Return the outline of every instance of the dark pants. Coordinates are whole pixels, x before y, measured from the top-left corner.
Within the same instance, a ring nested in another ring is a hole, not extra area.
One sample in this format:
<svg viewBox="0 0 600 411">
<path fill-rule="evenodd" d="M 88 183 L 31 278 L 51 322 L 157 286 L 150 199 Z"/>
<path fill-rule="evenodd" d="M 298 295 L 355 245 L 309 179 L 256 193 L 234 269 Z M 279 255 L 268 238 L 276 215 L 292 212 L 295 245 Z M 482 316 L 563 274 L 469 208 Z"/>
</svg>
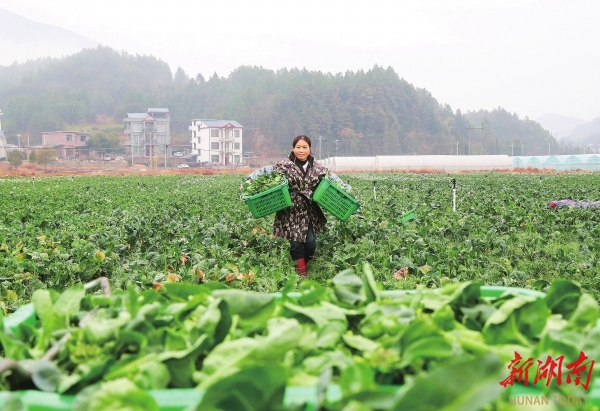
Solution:
<svg viewBox="0 0 600 411">
<path fill-rule="evenodd" d="M 310 223 L 307 233 L 306 240 L 305 242 L 290 241 L 290 254 L 293 260 L 298 260 L 303 257 L 307 263 L 313 258 L 314 253 L 316 249 L 316 237 L 312 227 L 312 223 Z"/>
</svg>

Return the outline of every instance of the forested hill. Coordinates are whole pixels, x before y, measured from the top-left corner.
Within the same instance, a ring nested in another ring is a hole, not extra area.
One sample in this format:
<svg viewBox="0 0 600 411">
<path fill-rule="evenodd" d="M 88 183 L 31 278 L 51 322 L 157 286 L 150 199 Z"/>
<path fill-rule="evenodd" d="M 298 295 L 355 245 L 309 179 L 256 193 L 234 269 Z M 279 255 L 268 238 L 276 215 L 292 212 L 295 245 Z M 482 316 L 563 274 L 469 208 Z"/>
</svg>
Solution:
<svg viewBox="0 0 600 411">
<path fill-rule="evenodd" d="M 119 124 L 128 112 L 144 112 L 149 107 L 168 107 L 171 114 L 173 135 L 187 136 L 191 119 L 204 118 L 233 119 L 244 125 L 246 136 L 260 136 L 261 145 L 247 149 L 287 152 L 292 136 L 304 134 L 314 138 L 322 136 L 323 154 L 342 155 L 409 154 L 456 154 L 457 150 L 462 154 L 472 154 L 511 154 L 520 155 L 514 147 L 525 148 L 526 154 L 545 154 L 550 142 L 552 154 L 559 154 L 559 148 L 549 133 L 537 123 L 498 108 L 490 112 L 463 113 L 437 101 L 427 90 L 415 88 L 391 68 L 375 67 L 371 70 L 333 74 L 296 69 L 269 70 L 258 67 L 241 66 L 225 78 L 214 75 L 206 80 L 201 74 L 191 79 L 180 67 L 173 78 L 169 65 L 154 57 L 121 54 L 109 48 L 97 47 L 60 59 L 44 59 L 0 68 L 0 107 L 4 113 L 3 128 L 7 134 L 28 133 L 34 142 L 41 131 L 64 129 L 70 125 L 93 124 L 99 116 L 110 116 Z"/>
</svg>

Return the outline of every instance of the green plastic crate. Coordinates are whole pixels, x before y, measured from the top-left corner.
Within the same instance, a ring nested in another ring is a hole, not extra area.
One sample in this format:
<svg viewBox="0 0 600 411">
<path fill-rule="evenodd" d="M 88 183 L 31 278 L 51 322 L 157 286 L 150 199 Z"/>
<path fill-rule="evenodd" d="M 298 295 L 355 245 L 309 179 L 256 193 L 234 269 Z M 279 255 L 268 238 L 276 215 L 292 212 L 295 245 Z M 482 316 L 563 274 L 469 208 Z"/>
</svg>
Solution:
<svg viewBox="0 0 600 411">
<path fill-rule="evenodd" d="M 75 395 L 62 395 L 54 393 L 31 390 L 26 391 L 8 392 L 0 392 L 0 410 L 9 398 L 16 395 L 21 401 L 27 411 L 67 411 L 71 410 L 75 399 Z M 148 390 L 147 392 L 153 397 L 161 411 L 188 411 L 190 407 L 195 406 L 201 401 L 205 392 L 204 390 L 191 388 L 189 389 L 178 389 Z M 317 399 L 317 391 L 316 387 L 285 387 L 284 406 L 306 404 L 302 411 L 316 411 Z M 338 391 L 328 388 L 327 396 L 335 398 L 342 395 Z"/>
<path fill-rule="evenodd" d="M 324 177 L 319 184 L 313 195 L 313 200 L 315 201 L 341 221 L 346 221 L 360 206 L 359 202 L 347 193 L 335 186 L 332 181 Z"/>
<path fill-rule="evenodd" d="M 513 287 L 495 286 L 487 286 L 483 285 L 480 289 L 480 297 L 489 299 L 501 297 L 505 293 L 509 294 L 539 297 L 544 297 L 546 294 L 540 291 Z M 384 290 L 380 292 L 381 297 L 391 299 L 398 298 L 402 298 L 407 295 L 414 294 L 417 290 Z M 597 324 L 600 330 L 600 320 Z M 289 293 L 294 295 L 293 293 Z"/>
<path fill-rule="evenodd" d="M 242 195 L 241 199 L 245 202 L 254 218 L 260 218 L 291 206 L 292 202 L 289 192 L 287 181 L 281 185 L 255 195 L 247 197 Z"/>
<path fill-rule="evenodd" d="M 0 410 L 11 396 L 18 396 L 27 411 L 71 411 L 76 395 L 62 395 L 55 393 L 32 390 L 11 392 L 0 392 Z M 152 390 L 147 391 L 157 403 L 161 411 L 186 411 L 201 402 L 206 390 L 190 388 L 188 389 L 174 389 Z M 283 404 L 287 406 L 305 404 L 301 411 L 317 411 L 318 396 L 317 387 L 313 386 L 286 386 Z M 330 401 L 338 401 L 342 396 L 341 388 L 337 385 L 329 385 L 326 390 L 325 396 Z M 378 386 L 377 392 L 389 392 L 398 390 L 402 386 Z"/>
</svg>

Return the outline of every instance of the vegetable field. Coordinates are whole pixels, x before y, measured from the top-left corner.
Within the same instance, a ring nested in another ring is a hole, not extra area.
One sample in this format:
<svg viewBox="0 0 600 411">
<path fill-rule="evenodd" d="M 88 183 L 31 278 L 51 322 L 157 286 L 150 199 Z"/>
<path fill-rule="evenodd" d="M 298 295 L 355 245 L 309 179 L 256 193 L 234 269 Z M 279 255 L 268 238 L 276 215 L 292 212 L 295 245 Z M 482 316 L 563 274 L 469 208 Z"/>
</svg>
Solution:
<svg viewBox="0 0 600 411">
<path fill-rule="evenodd" d="M 515 397 L 572 399 L 569 409 L 596 409 L 600 404 L 600 388 L 591 384 L 593 362 L 599 358 L 600 330 L 598 326 L 600 209 L 546 208 L 550 201 L 567 198 L 583 201 L 600 200 L 600 174 L 543 175 L 482 173 L 478 174 L 343 174 L 361 208 L 344 223 L 329 215 L 306 281 L 298 279 L 288 253 L 288 241 L 271 237 L 272 216 L 254 219 L 240 197 L 241 175 L 195 176 L 0 178 L 0 405 L 9 409 L 42 409 L 54 401 L 58 410 L 315 410 L 338 411 L 423 409 L 516 410 Z M 538 370 L 520 380 L 521 361 L 538 361 Z M 564 376 L 539 373 L 543 359 L 548 367 L 560 361 Z M 104 276 L 102 292 L 90 292 L 82 284 Z M 457 181 L 457 212 L 453 211 L 452 177 Z M 418 217 L 403 222 L 402 216 L 413 209 Z M 519 287 L 519 293 L 504 293 L 508 287 Z"/>
<path fill-rule="evenodd" d="M 102 276 L 109 277 L 113 289 L 125 288 L 129 281 L 141 289 L 159 286 L 167 282 L 192 282 L 221 281 L 233 287 L 268 292 L 278 291 L 294 273 L 288 253 L 288 242 L 271 236 L 272 216 L 254 220 L 239 197 L 240 175 L 220 175 L 216 176 L 193 176 L 10 178 L 0 180 L 0 293 L 4 310 L 8 312 L 29 301 L 33 290 L 44 287 L 59 289 Z M 417 284 L 435 288 L 445 282 L 479 280 L 484 284 L 539 289 L 557 277 L 574 280 L 595 297 L 599 299 L 600 212 L 595 209 L 546 208 L 549 201 L 564 198 L 592 201 L 600 199 L 600 174 L 568 174 L 546 175 L 485 173 L 459 175 L 417 174 L 350 174 L 341 177 L 353 186 L 353 194 L 362 203 L 360 208 L 347 222 L 339 222 L 329 214 L 326 230 L 319 234 L 316 258 L 309 266 L 309 277 L 324 284 L 337 273 L 349 267 L 360 271 L 364 260 L 372 265 L 375 278 L 385 289 L 414 289 Z M 452 212 L 452 177 L 457 178 L 457 211 Z M 405 224 L 399 222 L 401 214 L 416 209 L 417 218 Z"/>
<path fill-rule="evenodd" d="M 123 288 L 129 281 L 143 289 L 170 281 L 194 282 L 221 281 L 236 287 L 266 292 L 278 291 L 293 273 L 286 241 L 271 238 L 272 216 L 254 220 L 239 197 L 240 175 L 213 176 L 90 177 L 26 179 L 0 179 L 0 291 L 5 310 L 10 311 L 29 300 L 32 290 L 46 287 L 60 289 L 101 276 L 109 277 L 113 288 Z M 456 213 L 452 211 L 452 176 L 431 174 L 357 174 L 341 176 L 351 184 L 361 207 L 347 222 L 341 223 L 329 214 L 327 229 L 319 235 L 316 259 L 309 267 L 310 278 L 324 283 L 344 268 L 359 267 L 364 260 L 372 265 L 376 280 L 387 289 L 413 289 L 418 284 L 435 288 L 447 281 L 479 280 L 486 284 L 528 288 L 537 287 L 558 277 L 576 280 L 587 291 L 599 299 L 600 213 L 594 209 L 546 208 L 551 200 L 567 198 L 591 202 L 600 198 L 600 176 L 596 174 L 516 175 L 488 173 L 457 175 Z M 417 218 L 404 225 L 398 221 L 401 214 L 416 209 Z"/>
</svg>

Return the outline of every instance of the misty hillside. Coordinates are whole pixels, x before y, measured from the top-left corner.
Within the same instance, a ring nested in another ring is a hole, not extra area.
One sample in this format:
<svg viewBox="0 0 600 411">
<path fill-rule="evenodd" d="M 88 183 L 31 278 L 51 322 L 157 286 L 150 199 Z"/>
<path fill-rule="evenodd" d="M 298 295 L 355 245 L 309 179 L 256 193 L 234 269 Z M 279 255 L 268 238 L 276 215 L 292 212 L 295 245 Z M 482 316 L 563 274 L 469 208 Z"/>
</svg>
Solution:
<svg viewBox="0 0 600 411">
<path fill-rule="evenodd" d="M 179 67 L 173 79 L 169 65 L 153 56 L 134 56 L 101 46 L 59 59 L 43 59 L 0 68 L 0 107 L 4 112 L 3 127 L 9 136 L 18 133 L 30 133 L 35 142 L 42 131 L 62 129 L 74 124 L 92 124 L 101 116 L 109 116 L 117 123 L 121 123 L 127 112 L 143 112 L 149 107 L 168 107 L 171 113 L 172 131 L 175 136 L 189 136 L 190 119 L 203 118 L 235 119 L 245 126 L 245 136 L 258 136 L 255 140 L 265 142 L 261 146 L 244 148 L 250 151 L 286 153 L 293 135 L 323 136 L 324 152 L 332 153 L 336 144 L 340 155 L 406 154 L 456 154 L 458 145 L 458 154 L 511 154 L 511 145 L 527 147 L 527 154 L 545 154 L 551 144 L 553 154 L 567 153 L 568 147 L 559 147 L 549 133 L 536 122 L 500 108 L 464 114 L 438 102 L 427 90 L 415 88 L 391 68 L 374 67 L 370 70 L 332 74 L 293 68 L 274 71 L 259 67 L 241 66 L 227 77 L 191 78 Z M 484 130 L 468 129 L 484 123 Z"/>
<path fill-rule="evenodd" d="M 16 62 L 22 62 L 39 58 L 39 56 L 58 57 L 66 56 L 80 51 L 85 48 L 95 48 L 99 43 L 73 32 L 51 25 L 40 23 L 34 21 L 0 8 L 0 44 L 2 45 L 0 55 L 0 65 L 8 65 Z"/>
<path fill-rule="evenodd" d="M 558 140 L 566 144 L 583 147 L 590 145 L 596 146 L 600 146 L 600 118 L 596 118 L 590 122 L 581 119 L 553 114 L 545 114 L 537 120 L 546 129 L 555 135 L 558 134 Z"/>
<path fill-rule="evenodd" d="M 573 130 L 587 122 L 586 120 L 552 113 L 547 113 L 536 119 L 545 129 L 550 131 L 552 134 L 557 135 L 559 140 L 568 136 Z"/>
<path fill-rule="evenodd" d="M 600 135 L 600 116 L 590 122 L 580 125 L 572 130 L 567 137 L 568 141 L 575 143 L 588 144 L 598 144 L 598 135 Z"/>
</svg>

